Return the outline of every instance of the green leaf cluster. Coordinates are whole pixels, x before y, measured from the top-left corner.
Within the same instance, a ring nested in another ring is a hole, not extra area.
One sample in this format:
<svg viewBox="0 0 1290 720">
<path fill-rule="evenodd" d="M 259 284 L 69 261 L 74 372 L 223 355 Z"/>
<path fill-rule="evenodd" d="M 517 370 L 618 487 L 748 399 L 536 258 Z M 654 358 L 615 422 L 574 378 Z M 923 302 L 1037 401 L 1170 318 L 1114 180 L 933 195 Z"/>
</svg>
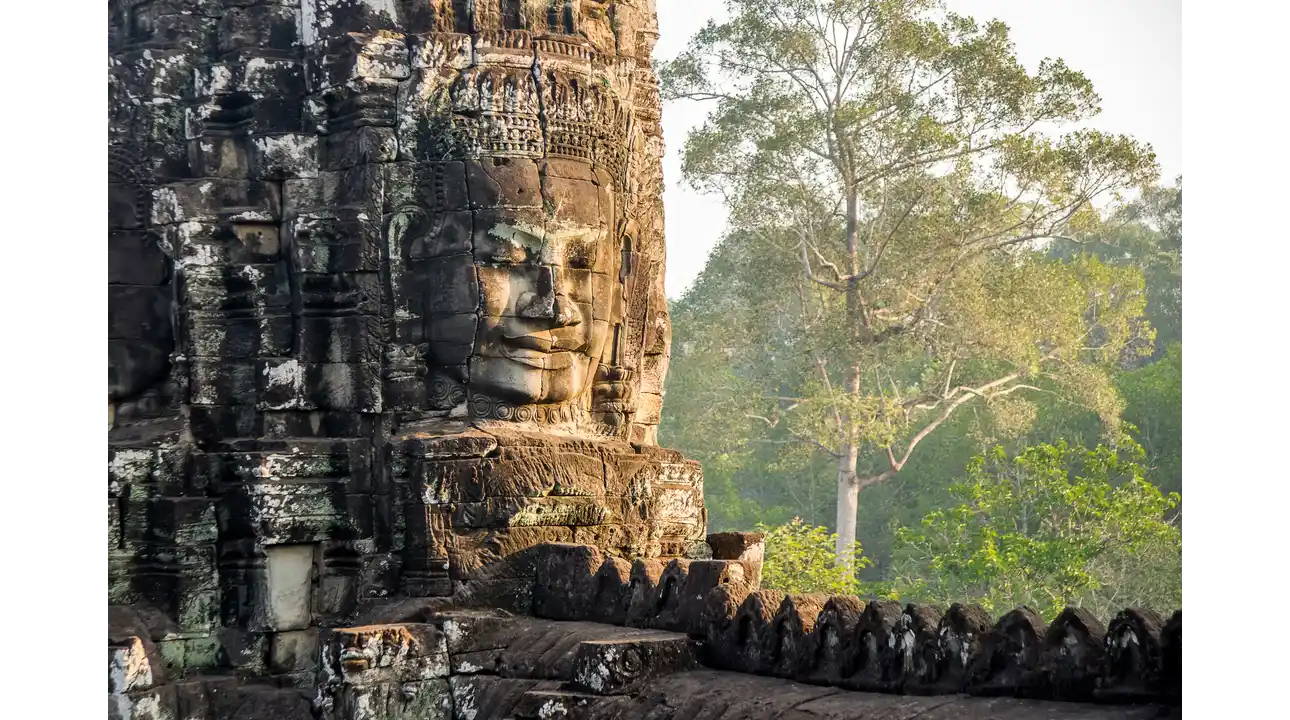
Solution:
<svg viewBox="0 0 1290 720">
<path fill-rule="evenodd" d="M 892 577 L 893 589 L 904 599 L 927 602 L 976 602 L 995 613 L 1025 604 L 1051 619 L 1067 605 L 1082 606 L 1105 618 L 1126 606 L 1146 606 L 1166 613 L 1181 606 L 1181 531 L 1168 517 L 1181 500 L 1177 493 L 1163 493 L 1145 479 L 1139 449 L 1082 448 L 1060 443 L 1031 446 L 1012 456 L 999 447 L 971 461 L 964 479 L 950 486 L 956 504 L 928 513 L 918 524 L 896 528 Z"/>
<path fill-rule="evenodd" d="M 870 562 L 859 543 L 854 543 L 841 563 L 835 552 L 836 536 L 823 526 L 814 526 L 804 522 L 801 518 L 793 518 L 789 522 L 776 526 L 759 525 L 757 529 L 765 534 L 766 547 L 762 583 L 763 587 L 790 593 L 820 593 L 850 595 L 867 595 L 867 586 L 860 581 L 855 571 L 869 566 Z"/>
</svg>

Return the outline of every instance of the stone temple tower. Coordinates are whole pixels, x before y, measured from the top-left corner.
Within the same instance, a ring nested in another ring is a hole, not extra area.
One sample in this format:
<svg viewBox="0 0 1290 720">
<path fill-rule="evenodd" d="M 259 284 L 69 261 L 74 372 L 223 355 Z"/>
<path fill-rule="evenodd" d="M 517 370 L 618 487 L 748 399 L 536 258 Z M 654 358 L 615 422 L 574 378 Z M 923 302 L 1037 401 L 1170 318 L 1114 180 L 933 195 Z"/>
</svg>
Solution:
<svg viewBox="0 0 1290 720">
<path fill-rule="evenodd" d="M 662 151 L 658 87 L 649 59 L 657 34 L 653 0 L 112 0 L 109 33 L 109 299 L 109 602 L 162 627 L 163 647 L 190 668 L 233 668 L 270 675 L 295 673 L 314 652 L 316 632 L 383 604 L 418 598 L 523 606 L 526 549 L 545 542 L 585 543 L 627 559 L 681 557 L 704 540 L 699 466 L 655 445 L 671 334 L 663 292 Z"/>
</svg>

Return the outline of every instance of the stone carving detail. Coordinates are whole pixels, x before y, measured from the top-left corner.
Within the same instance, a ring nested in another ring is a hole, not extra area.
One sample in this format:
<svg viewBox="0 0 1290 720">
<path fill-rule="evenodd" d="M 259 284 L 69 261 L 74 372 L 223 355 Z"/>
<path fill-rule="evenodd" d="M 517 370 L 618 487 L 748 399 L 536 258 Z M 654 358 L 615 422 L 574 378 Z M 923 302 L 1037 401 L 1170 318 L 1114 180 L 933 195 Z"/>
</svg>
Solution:
<svg viewBox="0 0 1290 720">
<path fill-rule="evenodd" d="M 657 23 L 649 0 L 238 0 L 110 0 L 109 5 L 109 603 L 166 619 L 152 639 L 171 677 L 216 670 L 303 684 L 319 663 L 318 629 L 409 598 L 449 598 L 460 604 L 528 607 L 530 550 L 543 542 L 584 542 L 624 559 L 681 557 L 705 536 L 699 466 L 655 445 L 669 341 L 663 292 L 662 145 L 657 82 L 650 65 Z"/>
<path fill-rule="evenodd" d="M 760 575 L 760 560 L 749 560 L 760 541 L 758 534 L 709 535 L 714 560 L 636 560 L 627 576 L 596 548 L 559 544 L 538 547 L 532 610 L 534 615 L 555 620 L 597 622 L 685 633 L 701 643 L 700 659 L 710 667 L 873 693 L 917 695 L 974 695 L 1082 702 L 1178 704 L 1181 649 L 1181 611 L 1164 623 L 1151 611 L 1128 609 L 1112 620 L 1109 632 L 1083 610 L 1066 609 L 1047 627 L 1029 608 L 1018 608 L 994 622 L 981 608 L 954 604 L 946 612 L 934 607 L 836 596 L 794 595 L 759 588 L 747 579 Z M 616 599 L 626 594 L 631 598 L 625 609 Z"/>
</svg>

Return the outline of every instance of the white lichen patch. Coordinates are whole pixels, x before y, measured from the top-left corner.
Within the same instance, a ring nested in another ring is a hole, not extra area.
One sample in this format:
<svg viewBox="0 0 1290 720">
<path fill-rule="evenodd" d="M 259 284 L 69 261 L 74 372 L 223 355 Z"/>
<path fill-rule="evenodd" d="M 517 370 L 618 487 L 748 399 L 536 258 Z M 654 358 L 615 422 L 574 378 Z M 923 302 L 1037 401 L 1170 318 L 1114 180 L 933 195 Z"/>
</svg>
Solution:
<svg viewBox="0 0 1290 720">
<path fill-rule="evenodd" d="M 303 387 L 304 381 L 304 367 L 297 361 L 293 359 L 277 365 L 265 365 L 264 374 L 267 378 L 269 387 L 284 387 L 293 389 Z"/>
<path fill-rule="evenodd" d="M 265 223 L 270 222 L 274 222 L 276 219 L 273 213 L 263 210 L 246 210 L 229 217 L 230 221 L 256 222 Z"/>
<path fill-rule="evenodd" d="M 568 710 L 563 704 L 553 700 L 549 700 L 538 709 L 538 717 L 542 720 L 549 720 L 555 718 L 563 718 L 568 716 Z"/>
<path fill-rule="evenodd" d="M 231 68 L 226 64 L 216 64 L 206 68 L 194 71 L 194 82 L 196 94 L 200 96 L 210 96 L 231 93 L 235 88 L 235 78 Z"/>
<path fill-rule="evenodd" d="M 353 73 L 355 77 L 404 80 L 410 76 L 410 59 L 405 45 L 399 37 L 379 35 L 376 39 L 366 44 L 356 59 Z"/>
<path fill-rule="evenodd" d="M 110 648 L 109 661 L 109 693 L 125 693 L 148 689 L 153 686 L 154 680 L 151 664 L 148 659 L 141 640 L 137 638 L 130 638 L 129 644 L 123 647 Z"/>
<path fill-rule="evenodd" d="M 448 643 L 448 647 L 451 648 L 459 646 L 465 636 L 465 633 L 459 622 L 450 618 L 444 621 L 442 629 Z"/>
<path fill-rule="evenodd" d="M 310 45 L 317 41 L 317 0 L 301 0 L 300 9 L 296 16 L 297 22 L 297 36 L 303 45 Z"/>
<path fill-rule="evenodd" d="M 154 96 L 154 103 L 159 99 L 165 103 L 174 101 L 173 89 L 181 83 L 177 75 L 188 75 L 188 60 L 183 54 L 174 54 L 153 59 L 149 58 L 151 62 L 149 70 L 152 74 L 152 92 Z"/>
<path fill-rule="evenodd" d="M 253 265 L 244 265 L 241 269 L 238 274 L 245 279 L 253 283 L 258 284 L 264 279 L 265 275 L 262 270 Z"/>
<path fill-rule="evenodd" d="M 1121 649 L 1126 649 L 1131 644 L 1137 645 L 1139 642 L 1135 633 L 1129 632 L 1121 632 L 1116 639 L 1117 646 Z"/>
<path fill-rule="evenodd" d="M 454 717 L 463 720 L 476 720 L 479 711 L 474 684 L 463 682 L 452 682 L 452 696 L 454 708 Z"/>
<path fill-rule="evenodd" d="M 206 243 L 184 243 L 176 260 L 176 266 L 181 269 L 202 268 L 219 268 L 226 264 L 226 254 L 224 246 Z"/>
<path fill-rule="evenodd" d="M 152 194 L 151 224 L 156 225 L 161 225 L 181 222 L 187 219 L 177 194 L 172 188 L 162 187 L 154 190 Z"/>
<path fill-rule="evenodd" d="M 290 174 L 297 178 L 313 178 L 318 176 L 319 169 L 317 157 L 317 135 L 290 134 L 258 137 L 253 140 L 254 146 L 266 165 L 280 166 L 290 170 Z"/>
<path fill-rule="evenodd" d="M 302 454 L 299 448 L 294 447 L 291 454 L 270 453 L 262 457 L 258 466 L 252 470 L 252 475 L 258 479 L 278 481 L 287 478 L 319 478 L 334 477 L 336 473 L 332 457 L 328 455 Z"/>
<path fill-rule="evenodd" d="M 602 692 L 609 686 L 609 681 L 612 676 L 612 667 L 618 657 L 618 648 L 610 646 L 606 648 L 602 657 L 593 662 L 584 665 L 579 668 L 578 682 L 598 692 Z"/>
<path fill-rule="evenodd" d="M 109 479 L 121 483 L 134 483 L 147 482 L 151 474 L 155 456 L 153 450 L 133 449 L 118 449 L 109 462 Z"/>
<path fill-rule="evenodd" d="M 253 92 L 265 90 L 272 91 L 274 82 L 273 75 L 283 68 L 284 62 L 260 57 L 253 57 L 246 62 L 245 71 L 244 89 Z M 296 63 L 289 63 L 293 67 Z M 264 87 L 267 83 L 268 87 Z"/>
<path fill-rule="evenodd" d="M 379 716 L 373 707 L 371 695 L 371 691 L 360 691 L 354 699 L 353 707 L 353 720 L 378 720 Z"/>
</svg>

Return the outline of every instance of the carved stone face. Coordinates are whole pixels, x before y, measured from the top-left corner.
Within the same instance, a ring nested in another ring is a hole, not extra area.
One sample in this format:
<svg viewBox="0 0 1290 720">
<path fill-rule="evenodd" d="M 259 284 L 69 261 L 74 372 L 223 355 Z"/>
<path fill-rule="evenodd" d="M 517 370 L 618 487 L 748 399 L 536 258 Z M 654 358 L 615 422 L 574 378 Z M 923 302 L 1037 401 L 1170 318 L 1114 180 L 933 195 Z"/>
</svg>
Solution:
<svg viewBox="0 0 1290 720">
<path fill-rule="evenodd" d="M 614 196 L 583 163 L 548 166 L 542 176 L 534 176 L 535 162 L 484 161 L 467 172 L 477 180 L 469 186 L 473 191 L 482 185 L 497 188 L 499 206 L 475 211 L 470 265 L 459 269 L 477 277 L 478 312 L 467 376 L 473 405 L 561 405 L 581 400 L 589 390 L 599 361 L 612 333 L 612 317 L 618 304 L 620 251 L 614 230 Z M 435 330 L 453 330 L 451 322 L 431 326 L 431 342 L 449 339 Z"/>
<path fill-rule="evenodd" d="M 534 227 L 515 217 L 513 223 L 498 222 L 482 233 L 490 242 L 474 251 L 481 292 L 481 322 L 470 377 L 472 388 L 480 393 L 517 404 L 542 404 L 567 403 L 586 392 L 608 335 L 608 313 L 602 306 L 610 301 L 612 257 L 617 254 L 606 228 L 560 222 L 558 217 L 544 227 Z"/>
</svg>

